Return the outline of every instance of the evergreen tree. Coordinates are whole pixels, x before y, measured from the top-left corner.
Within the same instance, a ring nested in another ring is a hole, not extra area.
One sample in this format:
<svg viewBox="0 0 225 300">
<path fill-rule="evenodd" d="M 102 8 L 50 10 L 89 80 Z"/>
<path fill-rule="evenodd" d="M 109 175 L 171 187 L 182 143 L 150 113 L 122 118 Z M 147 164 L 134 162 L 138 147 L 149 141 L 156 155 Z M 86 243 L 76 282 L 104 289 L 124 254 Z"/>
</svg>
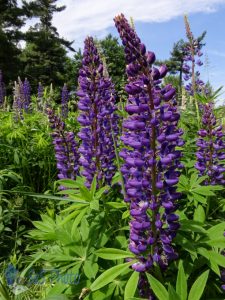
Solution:
<svg viewBox="0 0 225 300">
<path fill-rule="evenodd" d="M 35 17 L 39 17 L 39 22 L 29 29 L 26 35 L 27 44 L 22 56 L 22 59 L 24 63 L 24 72 L 33 85 L 37 86 L 38 82 L 42 82 L 46 85 L 52 84 L 58 86 L 62 86 L 65 81 L 64 75 L 67 57 L 66 54 L 68 49 L 73 50 L 71 44 L 73 43 L 61 38 L 60 38 L 56 28 L 52 24 L 53 14 L 61 11 L 65 9 L 65 6 L 58 7 L 56 4 L 57 0 L 36 0 L 28 3 L 24 1 L 24 8 L 29 18 Z"/>
<path fill-rule="evenodd" d="M 4 75 L 5 82 L 7 83 L 11 80 L 16 80 L 20 66 L 19 54 L 21 53 L 21 49 L 19 47 L 19 41 L 24 37 L 20 29 L 23 26 L 25 18 L 23 9 L 18 7 L 16 0 L 1 0 L 0 3 L 0 68 Z"/>
</svg>

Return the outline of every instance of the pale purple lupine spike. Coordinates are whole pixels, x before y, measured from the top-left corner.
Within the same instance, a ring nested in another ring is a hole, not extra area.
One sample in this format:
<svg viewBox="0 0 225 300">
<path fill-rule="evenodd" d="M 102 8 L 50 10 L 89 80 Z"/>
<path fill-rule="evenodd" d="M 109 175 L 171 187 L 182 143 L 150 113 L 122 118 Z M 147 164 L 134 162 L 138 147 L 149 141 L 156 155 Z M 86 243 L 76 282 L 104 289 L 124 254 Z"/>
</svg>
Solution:
<svg viewBox="0 0 225 300">
<path fill-rule="evenodd" d="M 188 41 L 183 49 L 183 61 L 184 59 L 183 68 L 183 78 L 186 83 L 185 84 L 185 88 L 188 93 L 192 96 L 196 93 L 201 94 L 201 93 L 206 94 L 209 92 L 205 84 L 201 79 L 200 81 L 200 72 L 198 68 L 196 67 L 200 67 L 204 64 L 200 58 L 202 56 L 202 52 L 200 50 L 202 46 L 196 38 L 195 40 L 193 33 L 191 32 L 189 23 L 187 18 L 185 15 L 185 21 L 186 35 L 188 39 Z"/>
<path fill-rule="evenodd" d="M 125 202 L 130 203 L 130 212 L 132 219 L 130 223 L 130 240 L 129 249 L 135 254 L 138 261 L 132 265 L 133 269 L 140 272 L 139 288 L 142 296 L 151 298 L 151 292 L 141 283 L 145 282 L 143 272 L 149 272 L 154 262 L 163 269 L 167 266 L 169 261 L 178 258 L 172 246 L 172 242 L 179 227 L 178 216 L 174 213 L 177 208 L 177 200 L 181 195 L 175 191 L 182 166 L 180 162 L 181 152 L 175 148 L 184 144 L 181 138 L 182 130 L 177 127 L 180 116 L 175 99 L 175 90 L 170 84 L 162 89 L 159 85 L 168 70 L 164 65 L 158 69 L 151 66 L 155 59 L 155 53 L 147 52 L 136 33 L 129 24 L 124 15 L 119 15 L 114 20 L 124 46 L 126 55 L 128 82 L 126 89 L 129 96 L 126 108 L 129 116 L 123 123 L 123 129 L 122 142 L 130 148 L 123 149 L 120 154 L 124 161 L 121 171 L 124 177 L 126 192 Z M 150 219 L 150 210 L 152 215 Z"/>
<path fill-rule="evenodd" d="M 92 37 L 88 37 L 85 41 L 85 44 L 82 63 L 82 67 L 79 72 L 79 88 L 77 92 L 79 99 L 78 108 L 80 112 L 78 119 L 81 126 L 80 131 L 78 135 L 82 141 L 79 150 L 81 155 L 80 162 L 83 167 L 82 175 L 86 177 L 86 184 L 89 188 L 95 175 L 97 177 L 98 185 L 105 184 L 110 184 L 116 169 L 114 162 L 115 158 L 115 152 L 112 131 L 113 131 L 116 139 L 118 132 L 118 128 L 117 124 L 118 118 L 115 112 L 115 92 L 114 87 L 111 81 L 108 77 L 104 77 L 103 73 L 104 71 L 103 64 L 100 58 Z"/>
<path fill-rule="evenodd" d="M 43 110 L 43 106 L 42 108 L 43 103 L 44 89 L 41 83 L 42 82 L 39 82 L 38 87 L 37 103 L 37 106 L 38 110 L 41 110 L 39 111 Z"/>
<path fill-rule="evenodd" d="M 16 81 L 14 84 L 14 88 L 13 92 L 14 96 L 13 104 L 14 120 L 17 122 L 23 120 L 23 109 L 21 90 L 21 83 L 19 80 L 19 85 Z"/>
<path fill-rule="evenodd" d="M 207 175 L 208 179 L 204 183 L 211 185 L 220 184 L 225 185 L 225 166 L 223 162 L 222 162 L 225 158 L 225 153 L 224 155 L 225 147 L 225 136 L 221 126 L 217 126 L 216 118 L 213 112 L 213 103 L 208 103 L 201 106 L 203 111 L 202 120 L 202 128 L 198 132 L 199 137 L 197 141 L 197 145 L 198 149 L 196 154 L 197 162 L 195 166 L 201 176 Z"/>
<path fill-rule="evenodd" d="M 67 178 L 75 180 L 78 174 L 79 170 L 79 157 L 77 148 L 77 144 L 75 140 L 74 132 L 67 132 L 65 129 L 65 124 L 54 112 L 51 108 L 47 108 L 47 112 L 51 128 L 52 128 L 53 132 L 52 134 L 55 151 L 55 157 L 57 162 L 58 176 L 59 179 L 65 179 Z"/>
</svg>

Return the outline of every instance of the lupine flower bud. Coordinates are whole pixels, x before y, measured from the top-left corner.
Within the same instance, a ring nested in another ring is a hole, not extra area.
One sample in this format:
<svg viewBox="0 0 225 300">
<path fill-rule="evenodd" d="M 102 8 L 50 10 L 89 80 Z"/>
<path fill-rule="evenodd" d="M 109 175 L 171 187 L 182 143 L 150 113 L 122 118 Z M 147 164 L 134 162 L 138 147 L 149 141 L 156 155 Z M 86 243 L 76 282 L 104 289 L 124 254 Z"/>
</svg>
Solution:
<svg viewBox="0 0 225 300">
<path fill-rule="evenodd" d="M 130 26 L 124 15 L 119 15 L 114 20 L 124 46 L 129 70 L 127 71 L 128 79 L 126 90 L 129 95 L 128 103 L 125 109 L 130 115 L 123 123 L 123 132 L 122 141 L 128 148 L 123 149 L 120 154 L 124 161 L 121 171 L 124 177 L 126 192 L 125 201 L 130 203 L 130 212 L 132 219 L 130 223 L 130 241 L 129 248 L 136 256 L 138 262 L 133 264 L 132 268 L 140 273 L 139 288 L 142 296 L 151 297 L 150 289 L 143 286 L 144 282 L 143 272 L 149 272 L 154 262 L 164 269 L 170 260 L 176 259 L 177 255 L 172 246 L 172 241 L 179 227 L 178 218 L 174 213 L 177 208 L 176 200 L 180 197 L 175 186 L 178 182 L 181 153 L 175 147 L 184 145 L 181 138 L 182 130 L 177 127 L 179 118 L 174 98 L 175 90 L 170 84 L 162 89 L 159 85 L 161 79 L 166 75 L 167 70 L 164 65 L 158 69 L 151 66 L 156 56 L 152 53 L 143 51 L 143 45 L 136 33 Z"/>
<path fill-rule="evenodd" d="M 85 45 L 83 57 L 83 65 L 79 73 L 79 88 L 77 92 L 79 99 L 78 107 L 80 111 L 80 114 L 78 120 L 81 125 L 81 129 L 78 135 L 82 141 L 79 150 L 81 154 L 80 162 L 83 167 L 82 175 L 86 177 L 86 184 L 89 188 L 95 175 L 97 176 L 98 186 L 104 183 L 109 185 L 116 169 L 114 163 L 115 155 L 113 138 L 112 133 L 116 137 L 118 132 L 118 128 L 117 124 L 118 118 L 115 112 L 115 91 L 111 80 L 103 75 L 104 70 L 103 65 L 92 37 L 88 37 L 85 41 Z"/>
</svg>

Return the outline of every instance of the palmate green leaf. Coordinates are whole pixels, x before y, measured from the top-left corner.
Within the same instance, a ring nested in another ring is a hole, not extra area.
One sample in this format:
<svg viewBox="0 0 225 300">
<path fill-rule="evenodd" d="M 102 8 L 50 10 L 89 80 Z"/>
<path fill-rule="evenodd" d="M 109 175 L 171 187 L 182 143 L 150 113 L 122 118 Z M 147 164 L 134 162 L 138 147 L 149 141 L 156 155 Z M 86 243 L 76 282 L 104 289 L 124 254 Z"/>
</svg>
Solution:
<svg viewBox="0 0 225 300">
<path fill-rule="evenodd" d="M 99 200 L 92 200 L 90 203 L 90 208 L 93 210 L 99 211 L 100 206 L 99 205 Z"/>
<path fill-rule="evenodd" d="M 199 255 L 200 254 L 207 259 L 209 263 L 208 264 L 212 271 L 214 271 L 219 277 L 220 275 L 220 270 L 218 264 L 211 260 L 210 259 L 210 254 L 207 249 L 203 248 L 199 248 L 198 251 Z"/>
<path fill-rule="evenodd" d="M 124 293 L 124 300 L 127 300 L 133 297 L 134 296 L 136 291 L 139 278 L 139 273 L 135 271 L 134 271 L 127 282 Z"/>
<path fill-rule="evenodd" d="M 130 217 L 130 214 L 129 210 L 125 210 L 127 211 L 123 212 L 122 217 L 122 219 L 125 219 Z"/>
<path fill-rule="evenodd" d="M 127 208 L 126 204 L 121 202 L 107 202 L 106 205 L 117 209 L 123 208 Z"/>
<path fill-rule="evenodd" d="M 96 192 L 94 196 L 95 199 L 100 199 L 105 192 L 106 190 L 107 192 L 110 188 L 110 187 L 106 185 L 107 186 L 105 186 L 101 188 L 97 191 Z"/>
<path fill-rule="evenodd" d="M 194 186 L 198 186 L 198 181 L 197 181 L 199 177 L 197 173 L 196 172 L 192 174 L 190 180 L 190 185 L 192 189 Z"/>
<path fill-rule="evenodd" d="M 93 279 L 95 278 L 99 268 L 97 263 L 94 262 L 89 260 L 86 260 L 84 263 L 83 267 L 84 273 L 88 279 Z"/>
<path fill-rule="evenodd" d="M 76 203 L 84 203 L 89 204 L 89 202 L 83 200 L 83 198 L 75 200 L 77 198 L 75 197 L 71 198 L 67 197 L 59 197 L 48 194 L 42 194 L 26 192 L 22 191 L 14 190 L 9 190 L 11 191 L 4 190 L 5 192 L 14 193 L 19 193 L 28 196 L 36 198 L 45 199 L 61 201 L 64 201 Z"/>
<path fill-rule="evenodd" d="M 174 289 L 172 286 L 172 285 L 169 284 L 168 292 L 168 296 L 169 298 L 167 299 L 172 300 L 181 300 L 180 296 L 178 294 Z"/>
<path fill-rule="evenodd" d="M 225 238 L 220 238 L 222 239 L 209 240 L 204 243 L 207 243 L 209 246 L 222 249 L 225 249 Z"/>
<path fill-rule="evenodd" d="M 75 230 L 75 229 L 79 224 L 81 220 L 86 213 L 89 208 L 90 207 L 86 207 L 80 210 L 76 210 L 65 217 L 59 224 L 59 226 L 61 226 L 65 224 L 71 220 L 72 219 L 76 217 L 76 218 L 73 224 L 73 230 Z M 75 226 L 74 224 L 75 222 Z"/>
<path fill-rule="evenodd" d="M 225 256 L 221 254 L 214 251 L 208 251 L 209 255 L 210 262 L 211 261 L 215 263 L 224 268 L 225 268 Z"/>
<path fill-rule="evenodd" d="M 181 220 L 180 222 L 181 226 L 180 230 L 183 231 L 188 231 L 200 233 L 205 233 L 206 235 L 207 231 L 201 226 L 203 225 L 199 222 L 198 222 L 191 220 Z"/>
<path fill-rule="evenodd" d="M 130 262 L 129 262 L 117 265 L 107 270 L 103 273 L 92 283 L 90 287 L 91 291 L 94 291 L 99 289 L 105 286 L 111 282 L 117 277 L 128 269 L 134 262 L 134 261 Z"/>
<path fill-rule="evenodd" d="M 190 191 L 193 193 L 195 193 L 206 196 L 213 196 L 216 194 L 212 191 L 211 186 L 201 186 L 196 188 L 195 188 Z"/>
<path fill-rule="evenodd" d="M 194 200 L 203 204 L 206 204 L 207 203 L 207 199 L 206 196 L 203 196 L 196 193 L 193 193 L 191 194 L 192 198 L 191 200 L 195 199 Z M 196 205 L 197 207 L 197 204 Z"/>
<path fill-rule="evenodd" d="M 146 274 L 150 285 L 154 293 L 158 299 L 159 300 L 168 300 L 169 297 L 168 292 L 166 289 L 162 284 L 162 283 L 155 278 L 151 275 L 150 274 Z"/>
<path fill-rule="evenodd" d="M 203 207 L 201 206 L 203 205 L 197 205 L 199 206 L 195 209 L 194 216 L 194 221 L 196 221 L 204 224 L 205 220 L 205 211 Z"/>
<path fill-rule="evenodd" d="M 192 286 L 188 297 L 188 300 L 200 300 L 201 297 L 204 291 L 207 281 L 209 273 L 209 270 L 207 270 L 200 276 L 197 279 Z"/>
<path fill-rule="evenodd" d="M 128 251 L 120 250 L 121 249 L 107 248 L 104 248 L 97 250 L 95 253 L 98 257 L 109 260 L 114 260 L 126 258 L 130 258 L 135 257 L 134 254 Z"/>
<path fill-rule="evenodd" d="M 207 236 L 212 239 L 218 239 L 222 237 L 223 237 L 223 233 L 225 232 L 225 222 L 220 222 L 220 223 L 214 226 L 207 230 Z"/>
<path fill-rule="evenodd" d="M 83 186 L 84 186 L 85 180 L 85 179 L 81 177 L 77 177 L 76 180 L 68 179 L 62 179 L 57 181 L 58 184 L 59 182 L 59 185 L 63 185 L 65 187 L 73 189 L 77 189 Z"/>
<path fill-rule="evenodd" d="M 77 227 L 80 223 L 82 220 L 84 216 L 87 212 L 89 208 L 89 207 L 82 209 L 81 211 L 74 221 L 72 227 L 71 231 L 74 232 L 76 231 Z"/>
<path fill-rule="evenodd" d="M 186 300 L 187 298 L 187 281 L 183 266 L 183 262 L 181 260 L 179 263 L 177 279 L 176 284 L 176 291 L 180 297 L 181 300 Z"/>
<path fill-rule="evenodd" d="M 97 187 L 97 182 L 96 175 L 95 175 L 92 181 L 90 192 L 92 199 L 94 197 Z"/>
</svg>

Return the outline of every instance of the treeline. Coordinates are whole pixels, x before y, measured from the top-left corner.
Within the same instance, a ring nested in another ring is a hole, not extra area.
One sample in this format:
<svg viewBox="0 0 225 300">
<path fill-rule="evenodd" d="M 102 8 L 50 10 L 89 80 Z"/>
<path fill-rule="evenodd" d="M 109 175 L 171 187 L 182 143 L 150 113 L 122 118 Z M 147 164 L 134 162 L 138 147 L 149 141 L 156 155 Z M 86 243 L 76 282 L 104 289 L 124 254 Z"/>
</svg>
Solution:
<svg viewBox="0 0 225 300">
<path fill-rule="evenodd" d="M 3 75 L 3 79 L 6 85 L 8 90 L 12 90 L 13 84 L 17 77 L 28 78 L 34 93 L 40 81 L 43 85 L 48 85 L 52 84 L 56 87 L 62 87 L 65 81 L 71 89 L 75 89 L 77 83 L 78 71 L 81 65 L 82 55 L 81 50 L 76 51 L 72 45 L 74 41 L 69 41 L 60 36 L 56 28 L 52 25 L 53 14 L 62 12 L 66 7 L 57 5 L 57 0 L 51 0 L 23 1 L 21 6 L 18 5 L 17 0 L 4 0 L 0 2 L 0 69 Z M 108 66 L 108 71 L 114 82 L 118 87 L 122 84 L 125 65 L 123 47 L 119 45 L 118 40 L 110 35 L 99 42 L 99 46 Z M 25 32 L 21 29 L 31 18 L 38 21 Z M 69 51 L 73 53 L 72 57 L 68 53 Z M 23 43 L 26 47 L 22 47 Z"/>
<path fill-rule="evenodd" d="M 16 0 L 1 0 L 0 5 L 0 69 L 2 72 L 4 82 L 7 88 L 7 94 L 12 95 L 14 82 L 19 76 L 23 80 L 27 78 L 31 86 L 32 93 L 36 93 L 39 81 L 44 87 L 52 84 L 54 88 L 61 89 L 64 83 L 67 83 L 69 89 L 75 91 L 77 84 L 78 73 L 82 60 L 82 50 L 75 51 L 76 41 L 69 41 L 59 35 L 57 28 L 53 26 L 52 22 L 54 14 L 59 13 L 67 7 L 57 5 L 57 0 L 43 0 L 29 1 L 23 0 L 20 6 Z M 109 34 L 107 37 L 96 42 L 103 59 L 107 66 L 107 70 L 118 92 L 123 90 L 125 80 L 124 76 L 125 62 L 123 45 L 119 44 L 118 39 Z M 170 54 L 170 58 L 164 61 L 159 61 L 155 64 L 166 64 L 169 72 L 171 76 L 167 76 L 166 83 L 171 83 L 176 87 L 178 94 L 178 98 L 181 98 L 182 90 L 182 79 L 185 71 L 183 67 L 185 54 L 184 51 L 186 42 L 182 39 L 175 43 Z M 27 22 L 32 19 L 37 22 L 25 32 L 22 29 Z M 206 32 L 203 32 L 197 39 L 201 47 L 205 45 L 204 40 Z"/>
</svg>

